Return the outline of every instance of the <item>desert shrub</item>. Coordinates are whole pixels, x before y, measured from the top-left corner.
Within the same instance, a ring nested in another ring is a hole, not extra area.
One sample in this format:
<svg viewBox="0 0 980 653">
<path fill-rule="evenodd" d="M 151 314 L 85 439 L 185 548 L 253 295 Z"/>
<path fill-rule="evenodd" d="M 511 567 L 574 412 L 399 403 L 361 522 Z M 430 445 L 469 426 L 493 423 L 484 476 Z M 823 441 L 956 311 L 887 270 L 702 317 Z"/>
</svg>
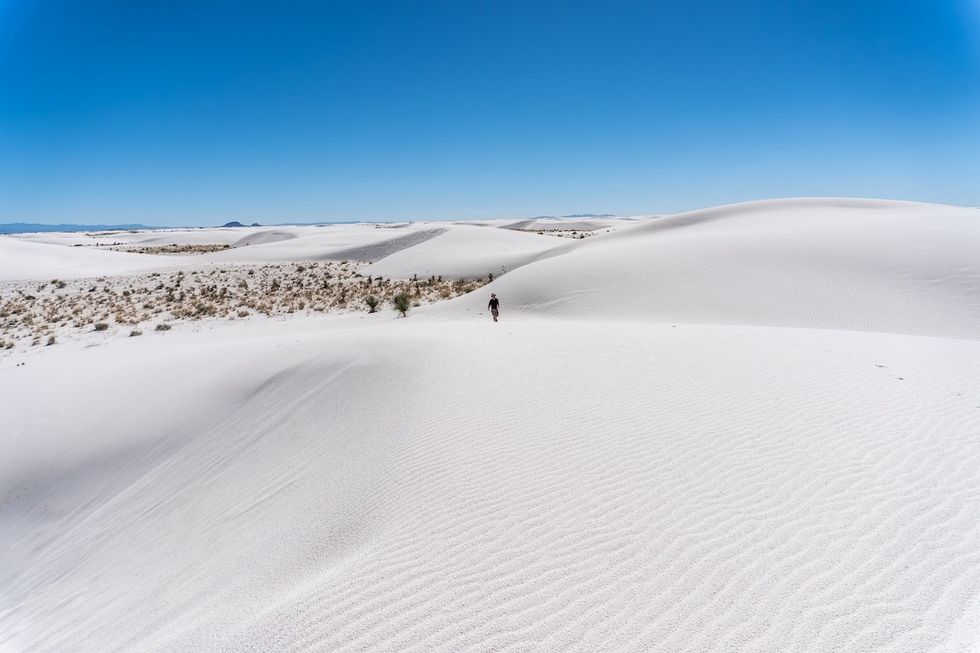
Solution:
<svg viewBox="0 0 980 653">
<path fill-rule="evenodd" d="M 104 322 L 99 322 L 94 324 L 94 330 L 97 331 L 103 331 L 107 330 L 109 326 L 108 323 Z"/>
<path fill-rule="evenodd" d="M 369 313 L 375 313 L 379 302 L 378 298 L 373 295 L 369 295 L 365 298 L 365 302 L 369 308 Z"/>
<path fill-rule="evenodd" d="M 50 335 L 48 339 L 46 345 L 46 346 L 50 346 L 56 344 L 56 338 L 54 335 Z"/>
<path fill-rule="evenodd" d="M 239 309 L 237 312 L 237 316 L 240 318 L 244 318 L 248 316 L 250 314 L 248 310 L 243 309 Z"/>
<path fill-rule="evenodd" d="M 140 336 L 142 335 L 142 331 L 138 329 L 134 329 L 130 331 L 129 336 L 130 337 L 135 337 Z"/>
<path fill-rule="evenodd" d="M 161 323 L 156 325 L 155 330 L 158 331 L 166 331 L 172 329 L 171 325 L 165 323 Z"/>
<path fill-rule="evenodd" d="M 400 313 L 402 317 L 406 316 L 407 312 L 411 306 L 411 299 L 406 293 L 399 293 L 394 296 L 393 300 L 394 309 Z"/>
</svg>

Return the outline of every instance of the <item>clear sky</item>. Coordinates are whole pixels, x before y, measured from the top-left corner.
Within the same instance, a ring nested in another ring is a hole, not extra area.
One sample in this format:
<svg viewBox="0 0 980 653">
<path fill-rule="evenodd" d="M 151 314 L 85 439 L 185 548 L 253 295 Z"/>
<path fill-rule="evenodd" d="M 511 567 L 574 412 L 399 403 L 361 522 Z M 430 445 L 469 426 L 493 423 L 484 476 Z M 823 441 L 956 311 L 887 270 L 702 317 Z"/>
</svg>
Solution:
<svg viewBox="0 0 980 653">
<path fill-rule="evenodd" d="M 211 225 L 234 219 L 270 223 L 293 221 L 473 218 L 592 212 L 625 214 L 669 212 L 737 201 L 784 196 L 865 196 L 980 205 L 980 0 L 683 0 L 657 2 L 498 0 L 291 2 L 0 0 L 0 221 Z"/>
</svg>

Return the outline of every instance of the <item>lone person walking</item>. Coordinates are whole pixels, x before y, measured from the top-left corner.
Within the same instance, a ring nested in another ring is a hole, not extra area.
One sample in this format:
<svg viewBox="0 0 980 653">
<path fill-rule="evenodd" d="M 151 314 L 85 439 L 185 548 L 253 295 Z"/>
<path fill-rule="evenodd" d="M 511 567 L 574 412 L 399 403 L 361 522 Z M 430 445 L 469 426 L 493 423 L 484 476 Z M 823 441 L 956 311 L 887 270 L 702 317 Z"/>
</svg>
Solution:
<svg viewBox="0 0 980 653">
<path fill-rule="evenodd" d="M 488 307 L 490 310 L 494 322 L 498 322 L 499 310 L 499 301 L 497 298 L 495 293 L 492 293 L 489 302 Z"/>
</svg>

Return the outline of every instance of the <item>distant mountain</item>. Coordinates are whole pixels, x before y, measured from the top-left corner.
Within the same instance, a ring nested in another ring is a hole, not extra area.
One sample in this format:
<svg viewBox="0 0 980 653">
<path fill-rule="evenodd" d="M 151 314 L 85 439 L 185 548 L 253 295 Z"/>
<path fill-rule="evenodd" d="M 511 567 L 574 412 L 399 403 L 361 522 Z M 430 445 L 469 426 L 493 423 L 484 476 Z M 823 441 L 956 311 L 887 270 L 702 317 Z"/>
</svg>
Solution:
<svg viewBox="0 0 980 653">
<path fill-rule="evenodd" d="M 56 225 L 27 223 L 9 223 L 0 225 L 0 234 L 11 234 L 45 232 L 80 232 L 97 231 L 144 230 L 161 229 L 166 227 L 155 227 L 138 224 L 107 225 L 103 224 L 86 225 L 76 224 L 60 224 Z"/>
<path fill-rule="evenodd" d="M 263 226 L 258 223 L 253 223 L 250 225 L 246 225 L 238 221 L 232 221 L 222 225 L 222 227 L 236 228 L 249 226 L 254 227 L 258 227 Z"/>
</svg>

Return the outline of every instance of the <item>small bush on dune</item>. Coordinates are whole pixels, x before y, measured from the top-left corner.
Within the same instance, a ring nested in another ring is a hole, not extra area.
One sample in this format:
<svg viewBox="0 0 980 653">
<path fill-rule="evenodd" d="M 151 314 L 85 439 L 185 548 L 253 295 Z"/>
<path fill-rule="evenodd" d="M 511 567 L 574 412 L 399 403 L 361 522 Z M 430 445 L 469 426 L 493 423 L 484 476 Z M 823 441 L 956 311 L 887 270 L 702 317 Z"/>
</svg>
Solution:
<svg viewBox="0 0 980 653">
<path fill-rule="evenodd" d="M 394 309 L 400 313 L 402 317 L 405 317 L 411 306 L 411 299 L 406 293 L 400 293 L 394 296 L 393 301 Z"/>
<path fill-rule="evenodd" d="M 166 331 L 171 329 L 171 325 L 165 323 L 161 323 L 156 325 L 155 330 L 158 331 Z"/>
<path fill-rule="evenodd" d="M 368 295 L 365 299 L 365 302 L 369 308 L 369 313 L 375 313 L 379 302 L 378 298 L 372 295 Z"/>
<path fill-rule="evenodd" d="M 140 336 L 142 335 L 142 331 L 138 329 L 134 329 L 130 331 L 129 337 L 133 337 Z"/>
<path fill-rule="evenodd" d="M 99 323 L 95 323 L 94 328 L 95 331 L 104 331 L 108 329 L 108 323 L 104 322 L 97 322 Z"/>
</svg>

